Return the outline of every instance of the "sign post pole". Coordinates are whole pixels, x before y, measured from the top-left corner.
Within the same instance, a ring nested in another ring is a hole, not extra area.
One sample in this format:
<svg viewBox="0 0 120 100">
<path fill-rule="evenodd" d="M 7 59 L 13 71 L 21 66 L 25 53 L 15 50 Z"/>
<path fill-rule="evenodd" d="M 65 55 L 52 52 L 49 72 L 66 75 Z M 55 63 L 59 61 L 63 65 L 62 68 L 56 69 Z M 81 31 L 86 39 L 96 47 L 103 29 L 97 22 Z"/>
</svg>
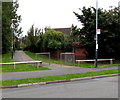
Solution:
<svg viewBox="0 0 120 100">
<path fill-rule="evenodd" d="M 95 58 L 95 66 L 97 69 L 98 65 L 98 36 L 97 32 L 98 26 L 98 0 L 96 0 L 96 45 Z"/>
</svg>

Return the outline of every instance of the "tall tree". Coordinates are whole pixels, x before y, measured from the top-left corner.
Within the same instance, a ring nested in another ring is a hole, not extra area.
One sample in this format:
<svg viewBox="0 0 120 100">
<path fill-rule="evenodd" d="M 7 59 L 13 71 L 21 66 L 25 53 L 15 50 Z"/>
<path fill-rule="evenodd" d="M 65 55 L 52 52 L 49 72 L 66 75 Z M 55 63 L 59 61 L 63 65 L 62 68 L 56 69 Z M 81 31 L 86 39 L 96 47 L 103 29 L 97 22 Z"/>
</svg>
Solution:
<svg viewBox="0 0 120 100">
<path fill-rule="evenodd" d="M 120 13 L 118 8 L 114 8 L 108 11 L 104 10 L 100 8 L 98 10 L 98 28 L 102 30 L 100 35 L 98 36 L 99 38 L 99 55 L 100 53 L 99 57 L 103 58 L 104 57 L 113 57 L 117 56 L 118 51 L 120 51 L 120 42 L 119 37 L 120 37 L 119 33 L 120 33 L 119 27 L 120 27 L 119 21 L 120 21 L 119 17 Z M 95 42 L 94 38 L 96 33 L 95 29 L 96 21 L 95 19 L 96 15 L 96 9 L 93 7 L 87 8 L 83 7 L 83 9 L 81 9 L 82 14 L 79 14 L 74 12 L 74 13 L 80 22 L 82 23 L 83 27 L 78 34 L 78 35 L 80 34 L 84 36 L 85 37 L 80 37 L 81 42 L 87 49 L 90 53 L 90 56 L 93 57 L 94 57 L 95 46 Z M 117 46 L 116 44 L 117 42 Z"/>
<path fill-rule="evenodd" d="M 2 2 L 2 53 L 6 53 L 10 51 L 12 48 L 11 48 L 13 43 L 14 37 L 17 36 L 22 33 L 22 28 L 19 28 L 19 24 L 21 20 L 21 16 L 17 15 L 17 9 L 19 6 L 18 2 L 17 1 L 15 2 Z"/>
<path fill-rule="evenodd" d="M 2 5 L 2 53 L 6 53 L 10 51 L 11 49 L 12 41 L 11 43 L 12 37 L 12 30 L 11 26 L 12 22 L 12 12 L 13 6 L 11 2 L 3 2 Z"/>
<path fill-rule="evenodd" d="M 29 48 L 27 49 L 33 52 L 37 52 L 39 47 L 39 45 L 38 45 L 41 40 L 42 34 L 43 34 L 42 29 L 35 28 L 33 24 L 29 30 L 28 29 L 27 35 L 28 35 L 26 39 L 27 42 L 26 47 L 27 48 Z"/>
</svg>

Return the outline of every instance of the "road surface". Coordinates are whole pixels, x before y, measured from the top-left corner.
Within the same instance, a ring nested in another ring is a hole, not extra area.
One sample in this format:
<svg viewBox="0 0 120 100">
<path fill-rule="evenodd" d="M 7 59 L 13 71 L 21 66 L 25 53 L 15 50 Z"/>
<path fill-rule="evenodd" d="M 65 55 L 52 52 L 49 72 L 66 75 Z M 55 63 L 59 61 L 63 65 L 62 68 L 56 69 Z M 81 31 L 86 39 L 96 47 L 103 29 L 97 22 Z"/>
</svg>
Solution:
<svg viewBox="0 0 120 100">
<path fill-rule="evenodd" d="M 8 89 L 4 89 L 2 90 L 3 96 L 3 98 L 118 98 L 118 77 L 116 76 L 114 77 L 100 78 L 96 79 L 86 80 L 70 82 L 62 83 L 51 84 L 39 86 L 26 87 L 20 88 Z"/>
</svg>

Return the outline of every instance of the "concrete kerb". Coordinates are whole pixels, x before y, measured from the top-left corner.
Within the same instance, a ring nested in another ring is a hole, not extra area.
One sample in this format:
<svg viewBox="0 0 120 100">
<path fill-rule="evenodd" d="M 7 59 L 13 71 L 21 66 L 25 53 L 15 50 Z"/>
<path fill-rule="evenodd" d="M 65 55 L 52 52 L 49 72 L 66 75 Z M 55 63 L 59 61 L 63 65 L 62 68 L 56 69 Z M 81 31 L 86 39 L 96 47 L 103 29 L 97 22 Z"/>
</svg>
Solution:
<svg viewBox="0 0 120 100">
<path fill-rule="evenodd" d="M 75 81 L 86 80 L 98 78 L 110 77 L 115 76 L 119 76 L 120 74 L 110 74 L 112 75 L 107 75 L 95 76 L 91 77 L 77 78 L 70 79 L 62 80 L 57 80 L 53 81 L 41 82 L 35 83 L 21 84 L 17 85 L 5 86 L 1 86 L 0 89 L 12 88 L 16 88 L 25 87 L 32 86 L 43 85 L 57 83 L 70 82 Z"/>
</svg>

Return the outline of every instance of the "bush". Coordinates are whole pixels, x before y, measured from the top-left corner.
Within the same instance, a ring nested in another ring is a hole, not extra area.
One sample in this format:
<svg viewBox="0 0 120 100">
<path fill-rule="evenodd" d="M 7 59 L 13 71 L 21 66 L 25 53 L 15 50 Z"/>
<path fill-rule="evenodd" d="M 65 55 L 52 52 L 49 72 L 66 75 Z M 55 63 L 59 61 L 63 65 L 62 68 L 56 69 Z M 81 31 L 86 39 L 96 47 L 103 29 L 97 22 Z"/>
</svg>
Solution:
<svg viewBox="0 0 120 100">
<path fill-rule="evenodd" d="M 63 48 L 64 46 L 64 34 L 60 32 L 50 29 L 51 30 L 48 30 L 44 33 L 42 37 L 43 39 L 43 41 L 42 46 L 44 50 L 52 49 L 53 50 L 59 50 Z"/>
</svg>

